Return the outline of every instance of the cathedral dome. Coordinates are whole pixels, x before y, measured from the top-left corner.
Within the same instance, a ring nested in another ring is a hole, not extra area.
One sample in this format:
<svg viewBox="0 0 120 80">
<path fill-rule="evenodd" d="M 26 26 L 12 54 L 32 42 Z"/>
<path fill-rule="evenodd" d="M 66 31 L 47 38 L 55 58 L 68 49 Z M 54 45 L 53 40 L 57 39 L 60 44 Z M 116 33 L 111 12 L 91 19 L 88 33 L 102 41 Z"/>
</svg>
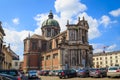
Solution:
<svg viewBox="0 0 120 80">
<path fill-rule="evenodd" d="M 50 10 L 49 16 L 48 14 L 48 19 L 46 20 L 42 23 L 42 27 L 46 26 L 50 26 L 59 27 L 59 25 L 58 21 L 54 20 L 53 18 L 53 14 Z"/>
</svg>

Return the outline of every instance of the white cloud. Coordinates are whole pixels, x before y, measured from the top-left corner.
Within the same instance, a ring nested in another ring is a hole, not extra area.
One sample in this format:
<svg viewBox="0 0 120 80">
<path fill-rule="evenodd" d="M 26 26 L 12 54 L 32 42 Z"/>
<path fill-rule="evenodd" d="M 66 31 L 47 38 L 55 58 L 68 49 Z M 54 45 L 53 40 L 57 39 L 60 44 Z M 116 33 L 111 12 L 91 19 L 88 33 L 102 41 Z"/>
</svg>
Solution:
<svg viewBox="0 0 120 80">
<path fill-rule="evenodd" d="M 105 27 L 109 25 L 107 24 L 110 24 L 110 20 L 111 21 L 109 17 L 105 15 L 104 14 L 101 18 L 101 19 L 100 23 L 104 25 Z"/>
<path fill-rule="evenodd" d="M 84 15 L 85 19 L 86 20 L 87 20 L 89 25 L 89 29 L 88 36 L 89 34 L 89 39 L 93 39 L 99 37 L 101 34 L 99 30 L 98 29 L 98 25 L 99 27 L 98 21 L 94 18 L 93 18 L 86 13 L 84 12 L 82 13 L 81 13 L 77 16 L 80 16 L 82 18 Z"/>
<path fill-rule="evenodd" d="M 12 22 L 17 25 L 19 24 L 19 18 L 16 18 L 12 19 Z"/>
<path fill-rule="evenodd" d="M 29 32 L 32 34 L 33 34 L 33 32 L 24 30 L 19 32 L 18 31 L 10 30 L 9 30 L 5 28 L 4 29 L 6 36 L 5 35 L 4 40 L 6 43 L 7 46 L 10 42 L 11 48 L 16 54 L 20 55 L 21 60 L 23 56 L 23 40 L 27 37 Z"/>
<path fill-rule="evenodd" d="M 118 46 L 116 44 L 114 44 L 110 45 L 107 49 L 108 51 L 112 51 Z"/>
<path fill-rule="evenodd" d="M 120 8 L 116 9 L 118 10 L 114 10 L 108 13 L 110 14 L 115 17 L 116 17 L 120 16 Z"/>
<path fill-rule="evenodd" d="M 100 24 L 103 24 L 105 28 L 109 27 L 107 26 L 113 23 L 117 23 L 117 21 L 116 20 L 112 21 L 111 20 L 109 16 L 104 15 L 101 17 Z"/>
<path fill-rule="evenodd" d="M 37 25 L 38 27 L 39 28 L 35 29 L 35 33 L 38 34 L 42 35 L 41 34 L 41 28 L 43 21 L 44 21 L 48 18 L 48 14 L 46 13 L 44 14 L 37 14 L 34 18 L 35 21 L 37 21 Z"/>
<path fill-rule="evenodd" d="M 99 43 L 94 43 L 90 45 L 93 45 L 93 50 L 94 48 L 93 52 L 95 53 L 99 53 L 105 51 L 105 52 L 109 52 L 114 51 L 117 46 L 118 45 L 114 44 L 107 46 L 105 44 Z M 104 47 L 105 47 L 105 48 L 104 49 Z"/>
<path fill-rule="evenodd" d="M 96 43 L 90 45 L 94 46 L 93 47 L 93 53 L 98 53 L 103 52 L 103 50 L 104 44 L 98 43 L 94 44 Z"/>
<path fill-rule="evenodd" d="M 86 10 L 87 8 L 85 4 L 83 4 L 78 0 L 56 0 L 55 2 L 55 6 L 54 4 L 56 11 L 61 13 L 61 17 L 65 17 L 69 19 L 74 15 L 79 14 L 77 13 L 82 12 Z"/>
</svg>

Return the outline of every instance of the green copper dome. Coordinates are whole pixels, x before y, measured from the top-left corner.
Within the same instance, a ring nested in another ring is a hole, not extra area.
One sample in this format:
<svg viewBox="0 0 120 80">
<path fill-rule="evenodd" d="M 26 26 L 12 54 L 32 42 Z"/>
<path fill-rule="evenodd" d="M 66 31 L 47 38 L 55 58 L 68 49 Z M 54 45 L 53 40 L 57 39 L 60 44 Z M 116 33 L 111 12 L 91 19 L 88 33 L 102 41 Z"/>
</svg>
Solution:
<svg viewBox="0 0 120 80">
<path fill-rule="evenodd" d="M 51 11 L 50 12 L 48 16 L 48 19 L 46 20 L 42 23 L 42 27 L 47 26 L 52 26 L 59 27 L 59 23 L 55 20 L 53 19 L 53 15 Z"/>
</svg>

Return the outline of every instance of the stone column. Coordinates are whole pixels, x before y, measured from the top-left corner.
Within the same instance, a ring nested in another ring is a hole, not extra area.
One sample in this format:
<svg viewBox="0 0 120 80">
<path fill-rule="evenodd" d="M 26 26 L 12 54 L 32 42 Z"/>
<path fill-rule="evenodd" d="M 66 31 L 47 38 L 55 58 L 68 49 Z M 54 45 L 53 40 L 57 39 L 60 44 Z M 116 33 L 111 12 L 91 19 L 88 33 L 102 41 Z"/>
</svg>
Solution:
<svg viewBox="0 0 120 80">
<path fill-rule="evenodd" d="M 82 41 L 82 29 L 80 29 L 80 41 Z"/>
<path fill-rule="evenodd" d="M 63 69 L 63 50 L 65 49 L 60 49 L 59 53 L 60 51 L 60 62 L 59 60 L 61 68 Z"/>
<path fill-rule="evenodd" d="M 53 63 L 53 56 L 52 51 L 50 57 L 51 55 L 51 69 L 52 71 L 54 66 Z M 49 67 L 50 67 L 50 66 L 49 65 Z"/>
<path fill-rule="evenodd" d="M 88 44 L 88 31 L 86 31 L 86 41 Z"/>
<path fill-rule="evenodd" d="M 74 37 L 76 41 L 76 32 L 78 31 L 74 30 Z"/>
<path fill-rule="evenodd" d="M 78 29 L 78 37 L 77 35 L 79 41 L 80 39 L 80 29 Z"/>
</svg>

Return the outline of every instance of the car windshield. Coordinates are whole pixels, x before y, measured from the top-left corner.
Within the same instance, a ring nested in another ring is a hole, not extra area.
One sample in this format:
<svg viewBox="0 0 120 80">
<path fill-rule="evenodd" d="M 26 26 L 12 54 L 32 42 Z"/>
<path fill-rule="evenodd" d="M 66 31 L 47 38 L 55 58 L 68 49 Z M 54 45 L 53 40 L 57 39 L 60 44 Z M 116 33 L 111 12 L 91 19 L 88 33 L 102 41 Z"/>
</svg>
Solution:
<svg viewBox="0 0 120 80">
<path fill-rule="evenodd" d="M 16 76 L 17 76 L 17 72 L 11 71 L 10 70 L 9 75 Z"/>
<path fill-rule="evenodd" d="M 92 69 L 89 70 L 91 71 L 95 71 L 100 69 L 94 68 Z"/>
<path fill-rule="evenodd" d="M 117 70 L 119 68 L 115 67 L 111 67 L 113 68 L 109 68 L 109 70 Z"/>
<path fill-rule="evenodd" d="M 36 73 L 36 71 L 31 71 L 28 73 Z"/>
</svg>

